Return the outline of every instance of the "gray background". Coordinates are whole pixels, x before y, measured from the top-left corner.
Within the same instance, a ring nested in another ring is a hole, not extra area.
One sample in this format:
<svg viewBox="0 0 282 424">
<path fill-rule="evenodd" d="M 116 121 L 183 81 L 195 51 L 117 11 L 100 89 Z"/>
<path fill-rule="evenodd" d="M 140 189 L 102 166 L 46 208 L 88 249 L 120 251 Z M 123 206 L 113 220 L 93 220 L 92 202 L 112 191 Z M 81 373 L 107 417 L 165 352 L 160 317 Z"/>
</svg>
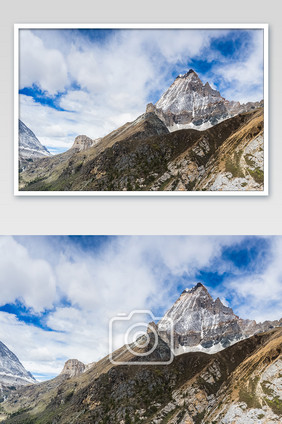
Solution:
<svg viewBox="0 0 282 424">
<path fill-rule="evenodd" d="M 282 177 L 281 102 L 281 89 L 282 67 L 281 49 L 282 41 L 281 10 L 278 0 L 238 0 L 234 3 L 223 0 L 205 1 L 183 1 L 167 2 L 158 0 L 128 1 L 105 1 L 81 0 L 77 2 L 69 0 L 50 0 L 43 2 L 36 0 L 12 0 L 1 6 L 0 47 L 1 56 L 0 79 L 0 112 L 1 122 L 0 141 L 1 145 L 0 164 L 0 234 L 282 234 L 281 214 L 282 210 L 282 194 L 281 189 Z M 270 100 L 269 175 L 270 193 L 269 197 L 154 197 L 14 197 L 13 192 L 13 23 L 61 23 L 240 23 L 270 23 L 270 54 L 269 89 Z"/>
</svg>

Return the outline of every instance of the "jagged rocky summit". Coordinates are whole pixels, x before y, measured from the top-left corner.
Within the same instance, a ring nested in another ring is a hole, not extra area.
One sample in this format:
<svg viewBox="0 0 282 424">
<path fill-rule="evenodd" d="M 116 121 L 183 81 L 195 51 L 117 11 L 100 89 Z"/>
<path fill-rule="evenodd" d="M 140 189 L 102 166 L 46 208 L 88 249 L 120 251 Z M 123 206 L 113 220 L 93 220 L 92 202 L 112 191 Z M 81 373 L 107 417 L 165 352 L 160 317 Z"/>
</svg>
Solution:
<svg viewBox="0 0 282 424">
<path fill-rule="evenodd" d="M 151 102 L 147 107 L 147 111 L 155 112 L 171 131 L 190 128 L 200 130 L 204 130 L 213 126 L 224 120 L 241 113 L 249 111 L 263 106 L 263 101 L 259 102 L 250 102 L 246 104 L 240 104 L 239 102 L 229 101 L 222 97 L 219 91 L 212 88 L 208 82 L 204 84 L 194 70 L 191 69 L 183 75 L 179 75 L 168 89 L 154 105 Z"/>
<path fill-rule="evenodd" d="M 240 319 L 231 308 L 224 305 L 219 298 L 213 299 L 204 285 L 198 282 L 192 289 L 185 289 L 177 300 L 158 323 L 158 330 L 159 334 L 165 341 L 169 342 L 171 322 L 173 322 L 174 329 L 173 334 L 174 352 L 176 355 L 186 352 L 201 351 L 207 353 L 214 353 L 220 351 L 237 342 L 261 332 L 267 331 L 275 327 L 282 326 L 282 319 L 279 321 L 267 321 L 263 323 L 257 323 L 253 320 Z"/>
</svg>

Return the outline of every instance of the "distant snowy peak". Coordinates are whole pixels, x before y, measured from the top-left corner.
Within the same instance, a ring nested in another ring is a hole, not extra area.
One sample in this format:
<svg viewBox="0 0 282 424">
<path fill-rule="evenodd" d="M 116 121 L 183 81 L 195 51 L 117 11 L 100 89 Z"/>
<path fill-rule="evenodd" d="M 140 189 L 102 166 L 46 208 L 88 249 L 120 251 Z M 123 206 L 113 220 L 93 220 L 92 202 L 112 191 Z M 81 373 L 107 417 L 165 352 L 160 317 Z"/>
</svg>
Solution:
<svg viewBox="0 0 282 424">
<path fill-rule="evenodd" d="M 9 350 L 7 346 L 0 342 L 0 386 L 17 386 L 31 384 L 36 382 L 32 374 L 27 371 L 21 363 L 15 354 Z"/>
<path fill-rule="evenodd" d="M 173 336 L 175 354 L 191 351 L 202 351 L 208 353 L 214 353 L 223 349 L 231 345 L 240 340 L 244 339 L 262 331 L 266 331 L 271 328 L 278 326 L 282 326 L 282 320 L 273 322 L 266 322 L 258 325 L 254 320 L 245 320 L 241 319 L 235 314 L 231 308 L 224 305 L 219 298 L 214 300 L 204 285 L 198 282 L 193 288 L 184 290 L 181 295 L 158 323 L 158 331 L 160 335 L 165 341 L 169 341 L 169 333 L 171 326 L 171 322 L 173 322 L 174 332 Z"/>
<path fill-rule="evenodd" d="M 20 160 L 32 160 L 43 157 L 50 156 L 51 154 L 46 147 L 42 145 L 34 133 L 19 119 L 19 152 Z"/>
<path fill-rule="evenodd" d="M 154 111 L 159 116 L 171 131 L 190 128 L 201 130 L 206 129 L 226 119 L 243 112 L 262 106 L 259 102 L 242 105 L 239 102 L 229 101 L 222 97 L 219 91 L 212 88 L 207 81 L 204 85 L 195 70 L 191 69 L 183 75 L 179 75 L 168 89 L 154 105 Z"/>
</svg>

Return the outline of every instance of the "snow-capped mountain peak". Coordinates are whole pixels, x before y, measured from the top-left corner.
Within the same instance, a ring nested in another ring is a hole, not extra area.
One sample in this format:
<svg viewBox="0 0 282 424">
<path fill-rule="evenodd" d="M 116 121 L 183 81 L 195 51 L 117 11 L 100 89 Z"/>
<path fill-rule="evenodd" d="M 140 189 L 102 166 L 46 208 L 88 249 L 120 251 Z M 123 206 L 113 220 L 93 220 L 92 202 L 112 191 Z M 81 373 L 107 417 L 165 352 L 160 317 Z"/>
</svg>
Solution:
<svg viewBox="0 0 282 424">
<path fill-rule="evenodd" d="M 212 88 L 208 81 L 203 83 L 196 72 L 191 68 L 187 73 L 178 75 L 178 76 L 167 90 L 155 104 L 155 112 L 159 117 L 166 124 L 170 131 L 189 128 L 204 130 L 228 118 L 261 106 L 259 102 L 242 105 L 238 102 L 229 101 L 224 98 L 217 90 Z"/>
<path fill-rule="evenodd" d="M 20 119 L 19 121 L 19 159 L 21 164 L 25 165 L 26 162 L 34 161 L 32 160 L 36 159 L 51 156 L 51 154 L 46 147 L 42 145 L 36 136 L 31 129 L 26 126 Z"/>
<path fill-rule="evenodd" d="M 30 384 L 35 383 L 35 380 L 31 373 L 26 370 L 17 357 L 14 353 L 10 351 L 6 345 L 0 342 L 0 386 L 17 386 Z"/>
<path fill-rule="evenodd" d="M 206 288 L 202 283 L 198 282 L 195 286 L 191 288 L 192 289 L 187 288 L 183 290 L 182 294 L 187 293 L 192 293 L 200 289 L 201 291 L 202 289 L 205 290 L 207 293 L 207 289 Z"/>
<path fill-rule="evenodd" d="M 239 318 L 230 307 L 224 305 L 218 297 L 214 300 L 204 285 L 198 282 L 194 287 L 185 289 L 177 300 L 158 323 L 158 331 L 160 335 L 165 341 L 169 341 L 169 332 L 171 328 L 171 322 L 173 322 L 174 340 L 174 353 L 177 354 L 189 351 L 203 351 L 209 353 L 213 353 L 221 350 L 243 339 L 262 331 L 265 331 L 273 327 L 282 325 L 282 320 L 275 322 L 267 322 L 259 324 L 252 320 L 244 320 Z"/>
</svg>

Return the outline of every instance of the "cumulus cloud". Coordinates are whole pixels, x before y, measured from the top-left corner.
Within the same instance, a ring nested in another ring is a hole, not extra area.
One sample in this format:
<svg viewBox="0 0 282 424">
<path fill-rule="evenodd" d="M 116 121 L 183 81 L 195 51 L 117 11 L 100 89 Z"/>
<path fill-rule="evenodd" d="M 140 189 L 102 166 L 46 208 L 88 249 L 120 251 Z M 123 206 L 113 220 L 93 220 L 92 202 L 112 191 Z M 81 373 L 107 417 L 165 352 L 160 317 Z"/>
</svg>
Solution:
<svg viewBox="0 0 282 424">
<path fill-rule="evenodd" d="M 34 326 L 19 321 L 15 314 L 4 312 L 0 312 L 0 340 L 7 345 L 7 347 L 15 353 L 26 368 L 29 371 L 36 374 L 42 375 L 46 378 L 55 376 L 61 371 L 64 358 L 66 358 L 64 350 L 65 344 L 61 343 L 61 333 L 49 332 Z"/>
<path fill-rule="evenodd" d="M 47 146 L 49 150 L 56 153 L 56 149 L 66 150 L 71 147 L 76 136 L 80 134 L 84 134 L 94 139 L 98 137 L 100 133 L 96 131 L 96 128 L 102 129 L 104 135 L 111 131 L 113 125 L 117 125 L 109 121 L 105 121 L 102 116 L 92 115 L 93 107 L 89 95 L 84 96 L 81 92 L 78 96 L 71 94 L 65 96 L 66 100 L 62 100 L 67 107 L 66 111 L 57 110 L 47 105 L 43 105 L 37 102 L 30 96 L 24 95 L 20 95 L 20 115 L 23 122 L 32 130 L 43 145 Z M 73 110 L 74 104 L 78 102 L 77 97 L 83 98 L 86 109 L 80 113 Z M 131 115 L 127 116 L 130 120 Z"/>
<path fill-rule="evenodd" d="M 250 32 L 250 40 L 243 45 L 241 54 L 234 60 L 223 62 L 213 68 L 213 73 L 217 75 L 222 81 L 226 87 L 224 94 L 226 98 L 243 102 L 263 100 L 263 83 L 264 63 L 263 30 L 255 30 Z"/>
<path fill-rule="evenodd" d="M 52 268 L 48 262 L 44 259 L 38 259 L 34 260 L 29 254 L 26 248 L 18 243 L 13 238 L 7 237 L 0 237 L 0 249 L 1 253 L 0 260 L 0 285 L 1 289 L 0 298 L 0 304 L 3 305 L 14 302 L 18 299 L 22 301 L 26 306 L 32 308 L 36 313 L 52 306 L 56 298 L 56 283 Z"/>
<path fill-rule="evenodd" d="M 52 95 L 64 89 L 68 82 L 68 74 L 66 62 L 64 56 L 58 49 L 46 48 L 41 39 L 32 32 L 28 30 L 22 29 L 20 32 L 19 46 L 20 58 L 20 75 L 19 84 L 20 88 L 29 87 L 35 84 L 39 86 L 44 91 L 46 91 Z"/>
<path fill-rule="evenodd" d="M 232 297 L 232 302 L 235 307 L 242 318 L 247 318 L 254 319 L 258 321 L 270 320 L 274 320 L 282 318 L 281 314 L 282 306 L 282 267 L 281 263 L 282 249 L 282 242 L 281 237 L 273 237 L 270 249 L 270 257 L 264 270 L 262 271 L 259 262 L 251 274 L 245 273 L 232 279 L 227 278 L 225 282 L 225 293 L 229 292 L 229 297 Z"/>
</svg>

